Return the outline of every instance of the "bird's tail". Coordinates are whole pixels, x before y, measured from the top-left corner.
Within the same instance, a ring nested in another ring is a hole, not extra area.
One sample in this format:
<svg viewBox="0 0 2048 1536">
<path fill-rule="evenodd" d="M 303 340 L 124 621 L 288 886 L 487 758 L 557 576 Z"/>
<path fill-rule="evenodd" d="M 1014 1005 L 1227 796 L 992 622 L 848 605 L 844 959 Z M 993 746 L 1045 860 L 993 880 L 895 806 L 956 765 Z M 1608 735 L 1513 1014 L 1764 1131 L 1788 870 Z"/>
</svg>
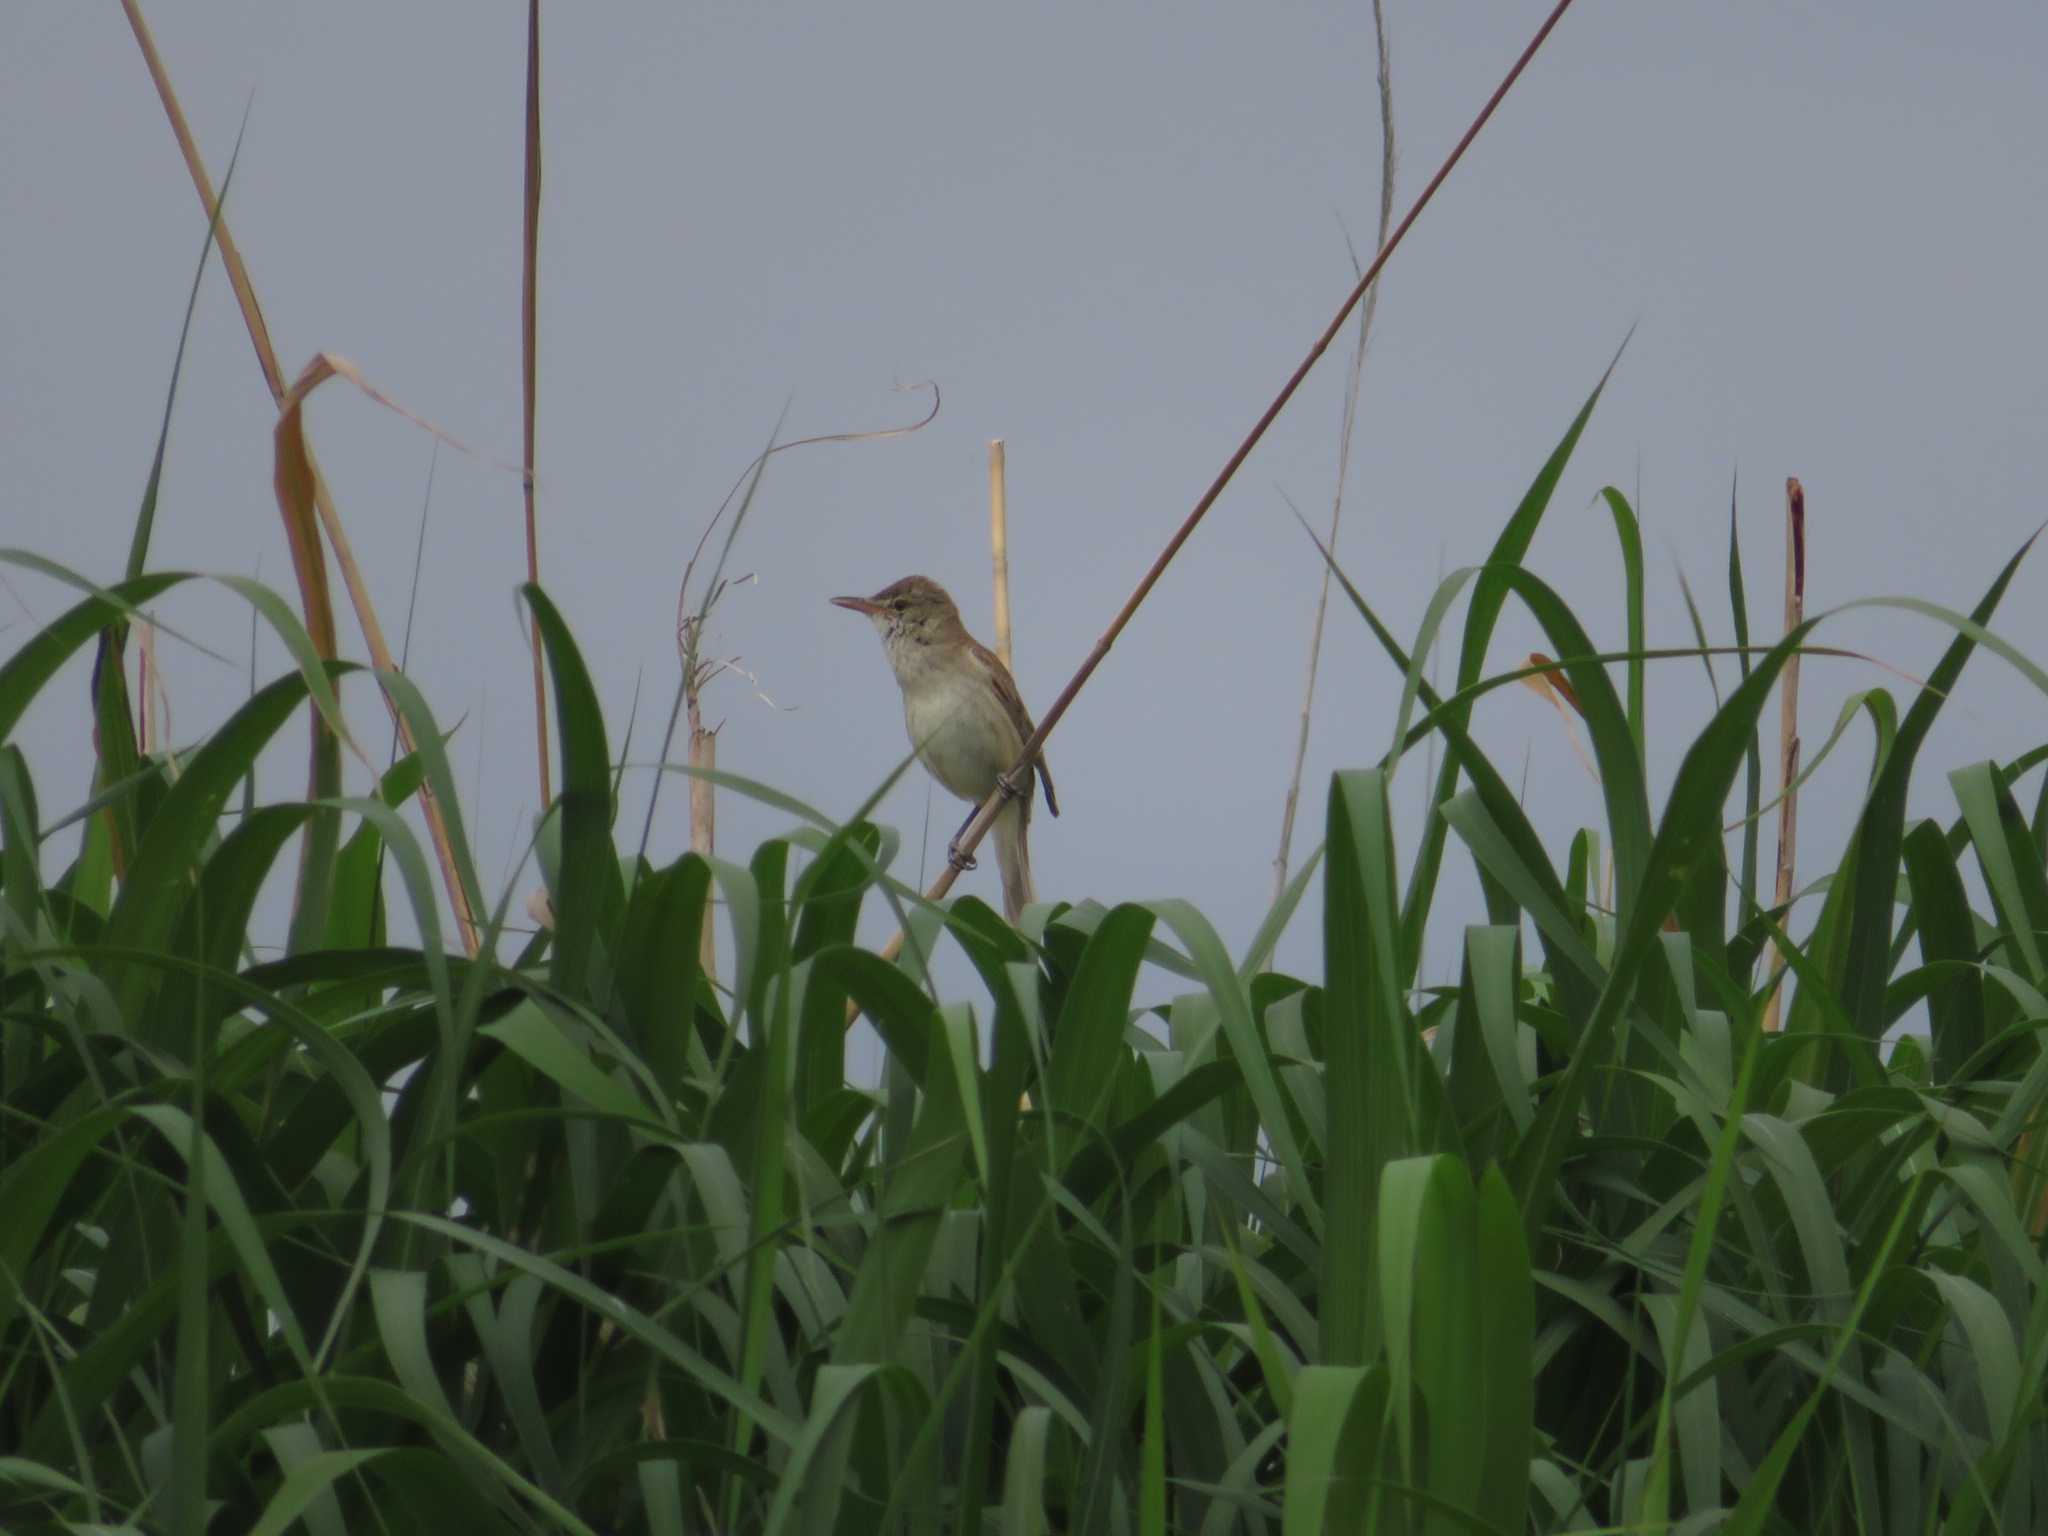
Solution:
<svg viewBox="0 0 2048 1536">
<path fill-rule="evenodd" d="M 1019 804 L 1011 801 L 998 816 L 992 828 L 1003 892 L 1005 916 L 1014 925 L 1019 919 L 1025 906 L 1035 900 L 1029 858 L 1027 820 Z"/>
</svg>

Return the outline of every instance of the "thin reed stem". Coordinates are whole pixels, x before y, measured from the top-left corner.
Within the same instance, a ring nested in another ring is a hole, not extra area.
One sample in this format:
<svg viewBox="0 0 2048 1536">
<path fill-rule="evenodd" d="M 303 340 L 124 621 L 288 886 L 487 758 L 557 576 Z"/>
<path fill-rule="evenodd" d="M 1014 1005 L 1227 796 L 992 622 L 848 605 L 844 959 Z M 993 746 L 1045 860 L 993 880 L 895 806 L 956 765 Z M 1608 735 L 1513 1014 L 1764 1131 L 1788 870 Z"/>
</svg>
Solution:
<svg viewBox="0 0 2048 1536">
<path fill-rule="evenodd" d="M 1782 915 L 1792 900 L 1796 851 L 1798 787 L 1801 749 L 1797 713 L 1801 655 L 1794 651 L 1784 667 L 1781 683 L 1781 785 L 1774 904 Z M 1786 526 L 1787 544 L 1784 625 L 1787 634 L 1803 622 L 1806 547 L 1804 490 L 1798 478 L 1788 478 L 1786 485 Z M 1783 997 L 1782 975 L 1786 963 L 1773 944 L 1769 974 L 1773 983 L 1763 1022 L 1763 1029 L 1774 1032 L 1780 1027 Z"/>
<path fill-rule="evenodd" d="M 1284 803 L 1282 825 L 1274 865 L 1273 901 L 1277 902 L 1285 892 L 1292 837 L 1310 735 L 1312 711 L 1331 582 L 1330 564 L 1324 561 L 1313 628 L 1295 754 Z M 1365 298 L 1344 401 L 1336 478 L 1327 547 L 1334 554 L 1337 546 L 1364 364 L 1380 291 L 1376 280 Z M 1376 246 L 1386 244 L 1392 212 L 1396 151 L 1389 54 L 1384 22 L 1383 0 L 1374 0 L 1373 9 L 1378 64 L 1377 75 L 1382 140 L 1381 181 Z"/>
<path fill-rule="evenodd" d="M 537 358 L 537 246 L 542 174 L 539 81 L 539 0 L 529 0 L 526 89 L 522 298 L 523 474 L 527 577 L 535 586 L 539 584 L 535 469 L 536 457 Z M 530 625 L 540 803 L 544 811 L 552 800 L 542 641 L 537 616 L 530 616 Z"/>
<path fill-rule="evenodd" d="M 1159 554 L 1084 661 L 1043 716 L 1011 772 L 1019 772 L 1039 754 L 1047 738 L 1161 576 L 1314 367 L 1378 277 L 1381 270 L 1573 2 L 1559 0 L 1357 282 L 1332 319 Z M 1005 800 L 1000 790 L 991 793 L 960 836 L 957 847 L 964 854 L 972 852 L 989 831 Z M 926 895 L 935 900 L 949 892 L 960 871 L 949 864 L 939 875 Z"/>
</svg>

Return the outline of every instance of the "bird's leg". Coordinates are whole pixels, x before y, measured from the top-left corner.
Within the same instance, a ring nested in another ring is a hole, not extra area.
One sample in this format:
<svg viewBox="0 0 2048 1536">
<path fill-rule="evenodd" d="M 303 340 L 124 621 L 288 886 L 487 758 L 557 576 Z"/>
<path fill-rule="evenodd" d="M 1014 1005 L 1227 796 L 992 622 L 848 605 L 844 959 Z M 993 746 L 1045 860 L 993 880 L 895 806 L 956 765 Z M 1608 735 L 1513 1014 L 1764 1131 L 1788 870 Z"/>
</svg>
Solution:
<svg viewBox="0 0 2048 1536">
<path fill-rule="evenodd" d="M 949 864 L 956 870 L 964 872 L 977 868 L 977 862 L 972 855 L 962 851 L 959 846 L 960 840 L 978 812 L 980 807 L 976 805 L 969 813 L 949 842 L 947 853 Z"/>
<path fill-rule="evenodd" d="M 973 856 L 959 851 L 959 842 L 981 807 L 977 805 L 963 822 L 948 846 L 949 863 L 956 869 L 966 871 L 977 867 Z M 1006 771 L 998 775 L 994 783 L 1006 801 L 1014 801 L 1022 797 L 1028 798 L 1028 790 Z"/>
</svg>

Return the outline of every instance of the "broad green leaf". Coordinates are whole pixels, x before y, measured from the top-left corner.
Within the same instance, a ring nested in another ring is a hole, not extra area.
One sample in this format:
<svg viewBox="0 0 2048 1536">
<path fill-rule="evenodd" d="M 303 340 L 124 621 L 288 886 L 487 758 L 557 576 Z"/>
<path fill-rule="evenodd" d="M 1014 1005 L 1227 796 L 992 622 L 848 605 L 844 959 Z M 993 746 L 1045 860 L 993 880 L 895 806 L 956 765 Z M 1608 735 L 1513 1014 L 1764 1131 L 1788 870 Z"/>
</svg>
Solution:
<svg viewBox="0 0 2048 1536">
<path fill-rule="evenodd" d="M 1134 987 L 1154 921 L 1152 913 L 1140 906 L 1120 906 L 1098 927 L 1084 950 L 1054 1030 L 1049 1069 L 1043 1090 L 1046 1111 L 1052 1118 L 1049 1130 L 1056 1142 L 1072 1145 L 1102 1125 L 1117 1065 L 1129 1055 L 1124 1036 Z M 1064 1165 L 1069 1158 L 1056 1155 L 1054 1165 Z"/>
<path fill-rule="evenodd" d="M 251 1536 L 281 1536 L 306 1514 L 315 1500 L 330 1492 L 332 1485 L 391 1452 L 392 1447 L 323 1452 L 300 1463 L 292 1469 L 265 1507 L 262 1515 L 251 1531 Z"/>
<path fill-rule="evenodd" d="M 1521 564 L 1556 488 L 1615 366 L 1612 361 L 1532 483 L 1493 546 L 1469 603 L 1458 665 L 1457 688 L 1462 689 L 1477 681 L 1507 594 L 1505 572 Z M 1442 858 L 1444 826 L 1433 814 L 1425 820 L 1421 843 L 1403 904 L 1402 985 L 1412 982 L 1420 961 L 1422 934 L 1433 900 Z M 1465 759 L 1448 752 L 1429 800 L 1433 809 L 1451 798 Z M 1462 714 L 1454 722 L 1461 732 L 1466 722 Z"/>
<path fill-rule="evenodd" d="M 649 1120 L 647 1108 L 631 1090 L 598 1067 L 586 1047 L 572 1043 L 546 1011 L 530 998 L 520 1001 L 504 1018 L 480 1027 L 476 1033 L 495 1040 L 522 1058 L 569 1095 L 608 1114 L 626 1120 Z"/>
<path fill-rule="evenodd" d="M 304 679 L 293 673 L 269 685 L 244 704 L 192 757 L 164 801 L 134 859 L 104 930 L 109 948 L 145 951 L 163 945 L 184 906 L 183 894 L 229 794 L 257 756 L 305 696 Z M 118 993 L 131 1022 L 141 1000 L 141 980 L 133 971 Z"/>
<path fill-rule="evenodd" d="M 1386 1371 L 1379 1367 L 1312 1365 L 1299 1372 L 1289 1430 L 1283 1536 L 1322 1536 L 1326 1532 L 1371 1530 L 1381 1501 L 1374 1484 L 1381 1470 L 1389 1387 Z"/>
<path fill-rule="evenodd" d="M 1932 614 L 1954 623 L 1957 633 L 1901 723 L 1893 748 L 1886 756 L 1857 825 L 1849 925 L 1839 973 L 1842 999 L 1857 1031 L 1872 1039 L 1878 1034 L 1891 942 L 1895 891 L 1904 834 L 1905 804 L 1916 756 L 1978 643 L 1989 640 L 1982 627 L 1988 624 L 2031 544 L 2031 539 L 2007 563 L 1966 622 L 1937 609 Z M 1929 612 L 1931 607 L 1900 599 L 1895 606 Z"/>
<path fill-rule="evenodd" d="M 1050 1529 L 1044 1504 L 1044 1493 L 1050 1437 L 1055 1422 L 1051 1410 L 1041 1404 L 1022 1408 L 1015 1419 L 1006 1456 L 1000 1530 L 1003 1536 L 1046 1536 Z"/>
<path fill-rule="evenodd" d="M 550 976 L 557 988 L 573 998 L 586 996 L 593 981 L 593 951 L 619 911 L 622 895 L 611 835 L 612 808 L 609 754 L 603 721 L 589 673 L 570 632 L 550 599 L 538 587 L 528 583 L 520 589 L 533 614 L 548 656 L 553 685 L 560 756 L 561 867 L 554 896 L 555 924 Z"/>
<path fill-rule="evenodd" d="M 1638 761 L 1646 756 L 1645 683 L 1644 662 L 1640 654 L 1646 647 L 1643 558 L 1640 529 L 1636 513 L 1622 493 L 1610 484 L 1599 493 L 1610 510 L 1623 561 L 1624 593 L 1628 649 L 1633 653 L 1627 669 L 1627 717 Z"/>
</svg>

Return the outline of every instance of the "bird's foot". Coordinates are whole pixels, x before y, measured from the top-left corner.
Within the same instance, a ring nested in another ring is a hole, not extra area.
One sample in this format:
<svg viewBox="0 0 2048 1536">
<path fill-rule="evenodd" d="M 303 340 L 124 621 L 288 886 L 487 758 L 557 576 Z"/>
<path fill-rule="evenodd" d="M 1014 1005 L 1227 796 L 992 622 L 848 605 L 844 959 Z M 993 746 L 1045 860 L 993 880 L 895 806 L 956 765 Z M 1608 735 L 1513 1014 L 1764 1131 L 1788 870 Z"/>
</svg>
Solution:
<svg viewBox="0 0 2048 1536">
<path fill-rule="evenodd" d="M 1015 800 L 1028 795 L 1023 783 L 1008 772 L 997 775 L 996 786 L 1007 800 Z"/>
<path fill-rule="evenodd" d="M 963 872 L 971 871 L 977 868 L 977 861 L 972 855 L 961 850 L 957 837 L 948 844 L 947 854 L 948 862 L 953 869 Z"/>
</svg>

